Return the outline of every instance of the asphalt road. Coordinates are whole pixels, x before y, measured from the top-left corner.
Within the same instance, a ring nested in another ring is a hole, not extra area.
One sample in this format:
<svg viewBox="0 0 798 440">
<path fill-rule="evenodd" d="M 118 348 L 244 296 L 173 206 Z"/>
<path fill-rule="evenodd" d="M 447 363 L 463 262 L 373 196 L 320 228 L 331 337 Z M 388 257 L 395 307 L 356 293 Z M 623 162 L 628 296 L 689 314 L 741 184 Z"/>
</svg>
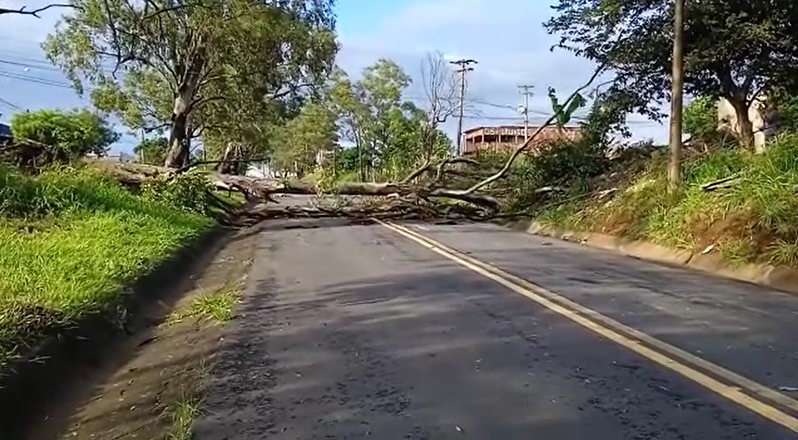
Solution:
<svg viewBox="0 0 798 440">
<path fill-rule="evenodd" d="M 381 225 L 349 225 L 328 221 L 309 229 L 281 228 L 303 222 L 274 223 L 275 229 L 263 232 L 243 303 L 222 344 L 202 416 L 195 425 L 198 439 L 584 439 L 798 439 L 790 427 L 798 415 L 779 403 L 760 399 L 741 404 L 729 398 L 741 388 L 710 386 L 713 379 L 695 380 L 692 367 L 670 367 L 655 354 L 642 355 L 635 343 L 618 342 L 559 312 Z M 798 299 L 765 289 L 644 262 L 571 244 L 543 239 L 489 225 L 426 225 L 409 225 L 412 230 L 536 284 L 613 319 L 742 376 L 786 396 L 798 382 Z"/>
</svg>

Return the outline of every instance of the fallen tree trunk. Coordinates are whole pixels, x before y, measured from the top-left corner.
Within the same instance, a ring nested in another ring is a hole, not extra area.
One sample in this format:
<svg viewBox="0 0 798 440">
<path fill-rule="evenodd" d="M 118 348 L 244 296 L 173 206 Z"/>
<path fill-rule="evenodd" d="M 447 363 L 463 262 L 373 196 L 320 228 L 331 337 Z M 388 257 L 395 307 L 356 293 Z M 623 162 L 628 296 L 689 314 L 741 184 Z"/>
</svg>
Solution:
<svg viewBox="0 0 798 440">
<path fill-rule="evenodd" d="M 497 210 L 501 202 L 493 196 L 480 193 L 462 193 L 461 191 L 418 184 L 363 182 L 342 182 L 331 188 L 322 188 L 312 182 L 293 180 L 262 179 L 245 176 L 208 172 L 209 181 L 217 189 L 230 190 L 244 193 L 250 200 L 260 199 L 274 201 L 271 195 L 278 194 L 311 195 L 328 194 L 355 196 L 370 196 L 381 197 L 395 195 L 402 197 L 418 197 L 422 198 L 437 197 L 459 200 L 492 210 Z M 126 185 L 140 185 L 151 179 L 161 177 L 169 179 L 176 174 L 174 169 L 149 165 L 111 162 L 99 160 L 92 160 L 87 163 L 94 168 Z"/>
<path fill-rule="evenodd" d="M 331 188 L 323 188 L 312 182 L 297 180 L 285 180 L 267 179 L 220 173 L 216 171 L 202 171 L 213 188 L 243 193 L 251 205 L 265 201 L 272 206 L 280 204 L 273 196 L 279 194 L 322 196 L 345 196 L 369 199 L 371 203 L 364 203 L 360 200 L 359 206 L 281 206 L 266 210 L 260 208 L 247 210 L 246 217 L 262 219 L 277 218 L 301 218 L 336 217 L 363 218 L 367 217 L 404 219 L 461 218 L 484 220 L 495 216 L 500 206 L 500 200 L 490 194 L 476 193 L 461 194 L 459 190 L 435 187 L 435 183 L 440 180 L 443 166 L 428 166 L 427 171 L 436 175 L 432 183 L 358 182 L 341 182 Z M 139 186 L 150 180 L 157 179 L 173 180 L 181 171 L 157 166 L 96 160 L 88 160 L 87 165 L 128 186 Z M 447 205 L 433 202 L 439 198 L 458 200 L 464 204 Z M 222 209 L 229 212 L 231 208 L 229 204 L 220 204 Z M 464 160 L 454 160 L 446 163 L 457 163 L 470 162 Z"/>
</svg>

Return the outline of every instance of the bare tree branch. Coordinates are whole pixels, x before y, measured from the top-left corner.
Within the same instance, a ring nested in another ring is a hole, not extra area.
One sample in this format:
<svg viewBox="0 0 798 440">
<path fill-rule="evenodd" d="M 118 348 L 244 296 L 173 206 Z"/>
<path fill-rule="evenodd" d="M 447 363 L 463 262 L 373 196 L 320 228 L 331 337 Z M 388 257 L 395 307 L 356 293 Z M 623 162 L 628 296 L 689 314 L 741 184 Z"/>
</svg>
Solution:
<svg viewBox="0 0 798 440">
<path fill-rule="evenodd" d="M 71 4 L 55 3 L 56 4 L 51 4 L 35 9 L 28 10 L 26 6 L 16 9 L 0 8 L 0 15 L 7 14 L 12 14 L 31 15 L 38 18 L 42 18 L 38 14 L 52 8 L 77 8 L 76 6 Z"/>
<path fill-rule="evenodd" d="M 470 194 L 504 177 L 518 156 L 527 149 L 546 127 L 551 126 L 556 119 L 563 111 L 584 89 L 588 88 L 603 71 L 605 66 L 602 65 L 597 68 L 587 82 L 572 92 L 568 98 L 563 102 L 559 109 L 555 112 L 526 139 L 523 143 L 518 146 L 507 160 L 501 170 L 489 177 L 473 185 L 469 188 L 463 191 L 459 191 L 460 195 Z"/>
<path fill-rule="evenodd" d="M 427 123 L 421 137 L 422 149 L 425 155 L 425 160 L 429 161 L 438 135 L 438 127 L 454 114 L 457 107 L 457 88 L 454 74 L 445 61 L 442 52 L 431 52 L 426 54 L 421 64 L 421 77 L 426 101 L 423 106 L 426 112 Z"/>
</svg>

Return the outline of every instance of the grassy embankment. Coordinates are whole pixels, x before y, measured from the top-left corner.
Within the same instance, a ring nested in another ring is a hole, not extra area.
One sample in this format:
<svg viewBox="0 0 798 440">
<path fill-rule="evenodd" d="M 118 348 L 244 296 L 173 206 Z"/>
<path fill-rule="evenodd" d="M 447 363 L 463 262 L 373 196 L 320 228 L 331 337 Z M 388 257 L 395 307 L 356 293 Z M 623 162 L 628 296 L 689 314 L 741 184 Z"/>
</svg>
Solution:
<svg viewBox="0 0 798 440">
<path fill-rule="evenodd" d="M 117 184 L 86 171 L 69 169 L 51 170 L 34 177 L 22 175 L 10 168 L 0 167 L 0 373 L 12 358 L 25 354 L 46 338 L 63 332 L 89 316 L 100 315 L 113 322 L 123 319 L 124 286 L 151 270 L 182 245 L 211 226 L 213 221 L 209 215 L 199 213 L 190 207 L 176 205 L 167 198 L 154 197 L 152 192 L 135 195 Z"/>
<path fill-rule="evenodd" d="M 711 252 L 719 252 L 723 259 L 733 264 L 757 262 L 781 265 L 798 266 L 798 135 L 782 135 L 770 144 L 768 154 L 756 155 L 737 149 L 729 148 L 693 155 L 684 164 L 682 189 L 677 196 L 668 196 L 666 181 L 666 154 L 651 159 L 641 171 L 633 173 L 621 169 L 617 170 L 623 177 L 617 185 L 618 190 L 610 197 L 599 197 L 596 184 L 592 189 L 593 197 L 577 197 L 557 206 L 548 206 L 537 213 L 536 218 L 541 223 L 580 231 L 597 232 L 634 239 L 647 240 L 658 244 L 702 252 L 712 245 Z M 710 191 L 702 190 L 701 185 L 731 176 L 735 178 L 728 187 Z"/>
</svg>

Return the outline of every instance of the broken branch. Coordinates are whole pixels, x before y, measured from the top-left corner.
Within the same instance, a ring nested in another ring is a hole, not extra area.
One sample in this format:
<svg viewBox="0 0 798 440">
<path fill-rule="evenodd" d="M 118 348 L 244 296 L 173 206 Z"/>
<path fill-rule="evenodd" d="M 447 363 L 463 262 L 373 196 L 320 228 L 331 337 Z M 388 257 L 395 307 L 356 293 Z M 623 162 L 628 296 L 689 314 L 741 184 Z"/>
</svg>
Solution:
<svg viewBox="0 0 798 440">
<path fill-rule="evenodd" d="M 528 148 L 539 134 L 547 127 L 551 125 L 560 115 L 563 111 L 581 92 L 592 84 L 595 80 L 604 70 L 604 65 L 597 68 L 587 82 L 572 92 L 562 105 L 540 126 L 521 144 L 516 148 L 507 160 L 501 170 L 485 179 L 460 192 L 461 195 L 470 194 L 504 177 L 518 156 Z"/>
<path fill-rule="evenodd" d="M 741 177 L 741 173 L 737 173 L 730 176 L 720 179 L 703 184 L 700 186 L 700 190 L 708 192 L 728 188 L 733 186 L 740 181 Z"/>
<path fill-rule="evenodd" d="M 41 18 L 38 14 L 47 10 L 51 8 L 60 8 L 64 7 L 73 8 L 77 8 L 77 6 L 70 4 L 50 4 L 43 7 L 37 8 L 38 9 L 27 10 L 25 5 L 18 9 L 0 8 L 0 15 L 7 14 L 31 15 L 37 18 Z"/>
</svg>

